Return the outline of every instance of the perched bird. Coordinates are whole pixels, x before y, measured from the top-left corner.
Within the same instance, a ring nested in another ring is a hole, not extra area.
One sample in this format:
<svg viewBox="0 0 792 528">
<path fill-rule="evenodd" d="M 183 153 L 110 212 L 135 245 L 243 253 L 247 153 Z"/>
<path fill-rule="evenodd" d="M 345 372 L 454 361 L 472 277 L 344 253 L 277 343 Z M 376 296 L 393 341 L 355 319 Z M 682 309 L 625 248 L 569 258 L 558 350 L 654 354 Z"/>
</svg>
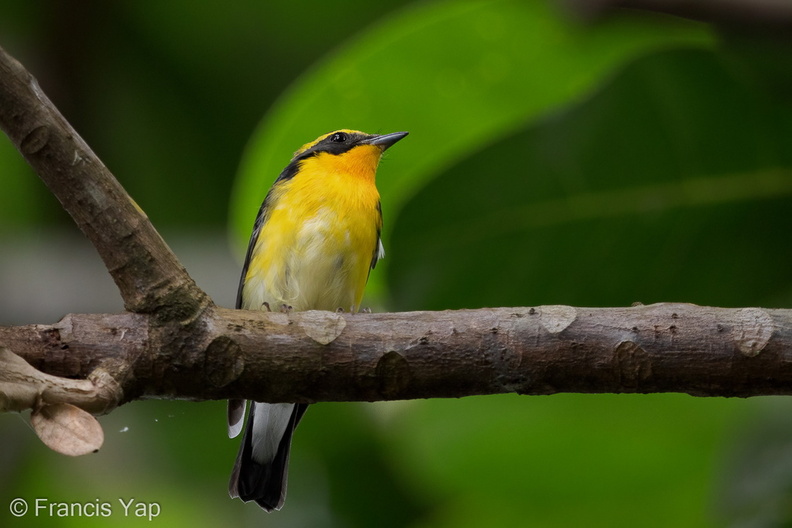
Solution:
<svg viewBox="0 0 792 528">
<path fill-rule="evenodd" d="M 374 135 L 346 129 L 326 134 L 300 148 L 269 190 L 255 221 L 240 281 L 236 307 L 250 310 L 348 310 L 354 313 L 359 307 L 370 271 L 385 254 L 380 239 L 382 217 L 379 194 L 375 184 L 375 175 L 381 156 L 385 150 L 406 136 L 408 132 Z M 251 402 L 244 434 L 229 484 L 229 494 L 245 501 L 254 501 L 267 511 L 281 509 L 285 498 L 289 455 L 292 435 L 308 404 Z M 241 432 L 245 400 L 230 400 L 228 406 L 229 437 L 236 437 Z"/>
</svg>

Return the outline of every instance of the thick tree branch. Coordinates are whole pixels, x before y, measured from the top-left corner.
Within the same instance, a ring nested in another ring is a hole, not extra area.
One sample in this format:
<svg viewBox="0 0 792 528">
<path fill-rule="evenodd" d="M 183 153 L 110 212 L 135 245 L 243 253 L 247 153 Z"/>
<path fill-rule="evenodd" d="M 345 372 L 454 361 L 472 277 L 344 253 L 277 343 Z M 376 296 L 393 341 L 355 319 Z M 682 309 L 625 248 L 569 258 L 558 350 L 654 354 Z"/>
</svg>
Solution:
<svg viewBox="0 0 792 528">
<path fill-rule="evenodd" d="M 327 312 L 272 313 L 208 309 L 197 328 L 151 336 L 148 315 L 71 315 L 54 325 L 0 328 L 0 341 L 43 371 L 61 376 L 86 377 L 97 364 L 126 364 L 124 401 L 139 398 L 184 398 L 198 400 L 244 397 L 265 401 L 367 401 L 509 393 L 529 394 L 629 392 L 681 392 L 701 396 L 742 396 L 792 394 L 792 310 L 706 308 L 687 304 L 661 304 L 628 308 L 574 308 L 565 306 L 350 315 Z"/>
<path fill-rule="evenodd" d="M 127 309 L 133 312 L 156 313 L 164 320 L 189 320 L 211 302 L 195 284 L 140 209 L 99 159 L 43 93 L 34 77 L 18 62 L 0 48 L 0 126 L 96 248 L 119 288 Z"/>
</svg>

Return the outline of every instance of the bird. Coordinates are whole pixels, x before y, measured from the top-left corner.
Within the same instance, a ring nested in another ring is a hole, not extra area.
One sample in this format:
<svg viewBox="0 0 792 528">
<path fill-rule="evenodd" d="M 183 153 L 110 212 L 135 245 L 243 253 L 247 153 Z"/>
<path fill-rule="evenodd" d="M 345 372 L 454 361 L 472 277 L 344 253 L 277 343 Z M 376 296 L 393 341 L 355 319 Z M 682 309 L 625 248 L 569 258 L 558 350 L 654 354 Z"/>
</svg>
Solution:
<svg viewBox="0 0 792 528">
<path fill-rule="evenodd" d="M 305 310 L 358 311 L 370 272 L 385 254 L 381 240 L 382 216 L 380 196 L 375 184 L 376 172 L 383 153 L 409 133 L 369 134 L 355 130 L 341 129 L 323 135 L 299 148 L 268 191 L 255 220 L 240 278 L 236 305 L 237 309 L 296 311 Z M 307 404 L 251 402 L 239 450 L 229 482 L 229 495 L 247 502 L 253 501 L 266 511 L 280 510 L 286 497 L 287 473 L 292 435 L 307 408 Z M 228 401 L 228 434 L 232 439 L 242 431 L 246 400 L 237 399 Z"/>
</svg>

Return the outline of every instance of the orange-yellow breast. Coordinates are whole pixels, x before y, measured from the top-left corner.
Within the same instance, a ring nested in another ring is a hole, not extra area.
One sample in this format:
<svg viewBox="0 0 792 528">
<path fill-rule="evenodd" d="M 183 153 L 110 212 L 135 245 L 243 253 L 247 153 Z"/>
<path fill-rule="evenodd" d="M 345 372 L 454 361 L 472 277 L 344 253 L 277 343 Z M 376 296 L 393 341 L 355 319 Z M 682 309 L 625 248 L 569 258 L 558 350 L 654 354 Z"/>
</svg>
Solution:
<svg viewBox="0 0 792 528">
<path fill-rule="evenodd" d="M 378 208 L 379 196 L 374 180 L 381 151 L 377 146 L 361 145 L 340 156 L 322 153 L 302 161 L 300 169 L 293 178 L 276 183 L 268 204 L 267 216 L 258 236 L 245 279 L 243 309 L 261 309 L 265 301 L 274 309 L 284 304 L 291 306 L 296 310 L 318 309 L 323 310 L 357 310 L 360 304 L 374 252 L 377 247 L 381 218 Z"/>
</svg>

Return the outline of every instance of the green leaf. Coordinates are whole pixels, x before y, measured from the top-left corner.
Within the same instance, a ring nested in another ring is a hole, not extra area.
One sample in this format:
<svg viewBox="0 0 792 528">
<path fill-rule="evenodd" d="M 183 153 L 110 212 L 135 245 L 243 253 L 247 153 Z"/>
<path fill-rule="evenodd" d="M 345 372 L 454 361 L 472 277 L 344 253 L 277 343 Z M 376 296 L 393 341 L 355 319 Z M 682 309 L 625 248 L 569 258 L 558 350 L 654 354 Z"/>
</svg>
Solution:
<svg viewBox="0 0 792 528">
<path fill-rule="evenodd" d="M 594 26 L 581 26 L 561 16 L 549 2 L 499 1 L 425 2 L 405 10 L 347 41 L 291 87 L 264 118 L 245 152 L 232 197 L 231 221 L 237 241 L 247 240 L 253 219 L 269 185 L 290 159 L 291 153 L 304 143 L 337 128 L 353 128 L 373 132 L 411 131 L 411 136 L 389 152 L 378 177 L 385 219 L 385 243 L 388 250 L 389 230 L 403 204 L 438 173 L 462 157 L 504 137 L 547 114 L 579 101 L 621 66 L 650 52 L 671 47 L 709 47 L 713 40 L 704 26 L 671 19 L 616 19 Z M 379 282 L 382 272 L 374 272 L 371 282 Z"/>
<path fill-rule="evenodd" d="M 587 103 L 536 124 L 458 162 L 429 184 L 404 209 L 391 239 L 390 281 L 397 309 L 425 309 L 538 304 L 627 305 L 633 302 L 681 301 L 724 306 L 789 304 L 792 297 L 788 275 L 792 246 L 783 242 L 792 230 L 792 157 L 787 144 L 792 111 L 745 84 L 714 52 L 676 51 L 651 55 L 629 67 Z"/>
</svg>

